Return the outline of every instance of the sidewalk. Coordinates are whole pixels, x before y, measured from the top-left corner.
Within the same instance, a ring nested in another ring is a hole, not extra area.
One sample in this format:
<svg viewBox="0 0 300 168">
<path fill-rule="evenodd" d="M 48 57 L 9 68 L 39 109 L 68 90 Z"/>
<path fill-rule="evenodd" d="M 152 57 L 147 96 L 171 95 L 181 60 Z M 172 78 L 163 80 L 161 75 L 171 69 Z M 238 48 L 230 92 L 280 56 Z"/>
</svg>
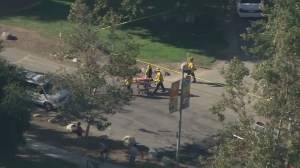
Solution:
<svg viewBox="0 0 300 168">
<path fill-rule="evenodd" d="M 103 162 L 101 162 L 92 158 L 88 158 L 87 156 L 73 153 L 65 150 L 64 149 L 60 149 L 35 140 L 29 137 L 26 137 L 26 141 L 27 145 L 28 148 L 39 152 L 48 156 L 66 161 L 80 166 L 81 167 L 87 167 L 87 162 L 94 162 L 98 163 L 99 166 L 97 167 L 110 168 L 125 168 L 123 167 L 122 167 Z"/>
</svg>

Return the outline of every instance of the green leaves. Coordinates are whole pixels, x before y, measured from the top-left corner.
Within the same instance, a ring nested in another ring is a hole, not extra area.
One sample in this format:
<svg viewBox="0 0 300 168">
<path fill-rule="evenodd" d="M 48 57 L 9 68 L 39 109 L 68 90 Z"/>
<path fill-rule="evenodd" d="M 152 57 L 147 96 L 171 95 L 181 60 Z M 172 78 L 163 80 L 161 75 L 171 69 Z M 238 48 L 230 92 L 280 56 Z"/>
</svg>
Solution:
<svg viewBox="0 0 300 168">
<path fill-rule="evenodd" d="M 117 30 L 123 20 L 130 18 L 129 16 L 136 14 L 138 4 L 130 0 L 119 1 L 120 3 L 114 5 L 112 1 L 100 0 L 93 0 L 87 1 L 77 0 L 72 6 L 69 16 L 69 21 L 74 22 L 74 26 L 66 35 L 65 40 L 67 47 L 67 53 L 73 58 L 78 58 L 79 62 L 77 71 L 71 74 L 62 72 L 59 78 L 54 78 L 58 83 L 64 83 L 71 92 L 72 97 L 69 103 L 65 107 L 62 112 L 66 116 L 70 118 L 81 118 L 88 122 L 86 137 L 88 134 L 89 125 L 96 125 L 104 122 L 105 127 L 111 125 L 106 119 L 107 115 L 115 114 L 117 109 L 128 103 L 132 98 L 130 94 L 124 87 L 122 82 L 125 77 L 134 76 L 138 71 L 136 64 L 136 60 L 139 50 L 138 46 L 134 43 L 132 38 L 127 34 L 122 33 Z M 108 40 L 104 41 L 98 37 L 97 30 L 95 30 L 100 27 L 109 28 Z M 129 12 L 133 10 L 131 14 Z"/>
<path fill-rule="evenodd" d="M 226 71 L 224 68 L 221 71 L 221 75 L 223 75 L 226 81 L 225 81 L 228 86 L 229 84 L 229 87 L 236 87 L 240 85 L 243 85 L 243 81 L 244 77 L 249 75 L 249 71 L 240 60 L 235 57 L 230 61 L 230 65 Z"/>
<path fill-rule="evenodd" d="M 92 19 L 92 13 L 89 12 L 89 8 L 86 5 L 84 0 L 76 0 L 75 2 L 71 4 L 71 7 L 70 12 L 68 16 L 68 21 L 71 22 L 82 24 L 86 24 L 91 23 Z"/>
<path fill-rule="evenodd" d="M 70 22 L 81 24 L 85 24 L 100 25 L 101 28 L 111 28 L 115 29 L 119 27 L 122 22 L 126 22 L 131 20 L 139 14 L 143 13 L 143 9 L 140 6 L 143 0 L 119 0 L 115 1 L 105 0 L 91 0 L 87 1 L 81 0 L 77 0 L 71 5 L 71 9 L 68 18 Z"/>
<path fill-rule="evenodd" d="M 222 68 L 220 73 L 224 76 L 225 80 L 225 86 L 226 94 L 222 94 L 221 99 L 209 108 L 210 111 L 218 116 L 220 121 L 224 121 L 225 117 L 224 112 L 229 109 L 232 110 L 240 116 L 238 117 L 246 117 L 246 112 L 245 105 L 246 105 L 244 97 L 248 92 L 248 88 L 244 86 L 244 78 L 249 75 L 249 71 L 244 65 L 241 61 L 236 58 L 233 58 L 227 68 Z"/>
<path fill-rule="evenodd" d="M 222 165 L 236 167 L 286 167 L 289 165 L 295 167 L 299 167 L 299 160 L 295 159 L 300 156 L 299 146 L 300 130 L 295 128 L 300 126 L 299 119 L 300 102 L 299 95 L 300 86 L 299 63 L 299 55 L 300 21 L 299 12 L 295 12 L 300 5 L 300 1 L 296 0 L 287 1 L 283 0 L 273 0 L 273 5 L 267 6 L 268 19 L 253 22 L 252 27 L 248 29 L 244 39 L 253 41 L 254 45 L 247 49 L 253 56 L 259 58 L 251 74 L 254 81 L 254 91 L 256 95 L 251 98 L 252 103 L 248 103 L 245 94 L 248 90 L 244 78 L 249 75 L 249 71 L 234 57 L 227 69 L 221 71 L 226 81 L 225 88 L 226 92 L 218 103 L 213 106 L 212 111 L 216 114 L 222 113 L 225 109 L 230 109 L 238 114 L 237 121 L 226 124 L 220 135 L 227 135 L 221 138 L 220 145 L 214 148 L 214 153 L 216 157 L 213 167 L 217 167 Z M 243 139 L 242 144 L 243 150 L 241 151 L 236 148 L 236 142 L 229 134 L 237 134 Z M 265 122 L 263 129 L 250 129 L 254 119 Z"/>
<path fill-rule="evenodd" d="M 22 78 L 22 74 L 20 69 L 15 66 L 10 64 L 2 59 L 0 59 L 0 120 L 0 128 L 2 128 L 0 142 L 0 156 L 1 158 L 13 156 L 19 144 L 23 142 L 23 134 L 29 126 L 30 114 L 30 108 L 32 108 L 32 103 L 28 102 L 27 99 L 28 96 L 25 91 L 25 87 L 22 86 L 20 81 Z"/>
<path fill-rule="evenodd" d="M 3 42 L 4 41 L 0 40 L 0 54 L 4 49 Z"/>
</svg>

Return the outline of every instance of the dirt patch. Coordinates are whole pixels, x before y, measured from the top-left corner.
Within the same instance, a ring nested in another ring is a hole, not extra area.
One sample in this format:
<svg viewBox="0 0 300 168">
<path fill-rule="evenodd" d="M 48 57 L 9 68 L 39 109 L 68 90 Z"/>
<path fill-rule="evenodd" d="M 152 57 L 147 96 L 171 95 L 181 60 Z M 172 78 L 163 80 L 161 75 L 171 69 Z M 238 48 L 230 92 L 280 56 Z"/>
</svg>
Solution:
<svg viewBox="0 0 300 168">
<path fill-rule="evenodd" d="M 13 48 L 17 48 L 20 50 L 25 51 L 34 55 L 39 56 L 45 57 L 49 58 L 51 53 L 58 51 L 59 47 L 59 45 L 54 40 L 46 39 L 35 32 L 30 30 L 18 27 L 7 26 L 5 25 L 0 25 L 0 32 L 8 32 L 12 34 L 16 39 L 14 40 L 5 40 L 4 42 L 4 46 L 6 47 Z"/>
<path fill-rule="evenodd" d="M 59 41 L 56 41 L 52 39 L 48 39 L 42 36 L 38 33 L 34 31 L 19 27 L 15 27 L 11 26 L 3 25 L 0 24 L 0 33 L 4 32 L 8 32 L 12 34 L 17 39 L 13 40 L 8 40 L 4 41 L 4 46 L 8 48 L 16 48 L 22 51 L 24 51 L 33 55 L 42 57 L 50 59 L 54 59 L 50 55 L 54 53 L 59 53 L 60 49 L 60 46 Z M 161 63 L 158 63 L 152 66 L 155 68 L 156 66 L 168 68 L 165 70 L 172 73 L 172 70 L 179 71 L 182 63 L 170 63 L 165 62 Z M 205 69 L 209 69 L 213 67 L 218 64 L 218 60 L 216 62 L 210 65 L 204 66 L 198 66 L 198 68 Z M 141 68 L 145 68 L 147 64 L 140 62 L 138 62 L 137 66 Z M 68 60 L 63 62 L 67 63 L 69 63 L 72 61 Z M 55 60 L 58 61 L 60 60 Z"/>
<path fill-rule="evenodd" d="M 54 58 L 50 55 L 54 53 L 59 53 L 60 49 L 60 46 L 59 41 L 56 41 L 52 39 L 47 39 L 38 33 L 34 31 L 19 27 L 15 27 L 11 26 L 3 25 L 0 24 L 0 33 L 4 32 L 8 32 L 12 34 L 16 39 L 14 40 L 5 40 L 3 45 L 7 48 L 16 48 L 27 53 L 31 54 L 35 56 L 41 57 L 54 60 Z M 179 70 L 181 63 L 162 63 L 160 64 L 156 64 L 159 66 L 166 67 L 173 70 Z M 147 67 L 144 63 L 138 62 L 137 66 L 142 69 Z M 63 63 L 66 64 L 74 66 L 71 60 L 64 60 Z M 55 61 L 63 62 L 61 60 L 55 59 Z M 143 74 L 138 74 L 143 76 L 145 74 L 141 73 Z M 104 62 L 103 60 L 100 62 Z"/>
</svg>

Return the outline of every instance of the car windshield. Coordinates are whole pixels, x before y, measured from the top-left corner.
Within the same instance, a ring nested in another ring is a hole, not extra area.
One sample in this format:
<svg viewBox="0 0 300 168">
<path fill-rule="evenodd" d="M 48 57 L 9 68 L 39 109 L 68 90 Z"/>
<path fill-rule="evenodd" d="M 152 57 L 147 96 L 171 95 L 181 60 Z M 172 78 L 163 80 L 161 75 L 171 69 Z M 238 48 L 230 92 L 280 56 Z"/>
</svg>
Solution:
<svg viewBox="0 0 300 168">
<path fill-rule="evenodd" d="M 59 91 L 63 90 L 64 88 L 60 86 L 51 84 L 52 83 L 48 82 L 44 84 L 43 83 L 42 87 L 46 94 L 52 95 L 57 93 Z"/>
<path fill-rule="evenodd" d="M 261 0 L 240 0 L 240 3 L 261 3 Z"/>
<path fill-rule="evenodd" d="M 46 93 L 47 94 L 51 94 L 52 90 L 52 88 L 53 88 L 51 83 L 49 82 L 47 83 L 46 83 L 42 86 L 44 90 Z"/>
</svg>

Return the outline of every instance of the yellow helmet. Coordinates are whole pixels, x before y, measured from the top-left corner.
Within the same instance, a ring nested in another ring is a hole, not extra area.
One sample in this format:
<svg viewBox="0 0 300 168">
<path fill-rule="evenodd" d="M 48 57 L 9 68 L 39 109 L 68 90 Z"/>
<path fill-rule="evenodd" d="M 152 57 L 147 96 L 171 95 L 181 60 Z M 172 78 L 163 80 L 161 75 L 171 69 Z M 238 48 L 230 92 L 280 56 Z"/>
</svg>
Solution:
<svg viewBox="0 0 300 168">
<path fill-rule="evenodd" d="M 188 59 L 191 61 L 193 61 L 195 59 L 192 57 Z"/>
<path fill-rule="evenodd" d="M 160 71 L 160 68 L 156 68 L 155 72 L 156 71 Z"/>
<path fill-rule="evenodd" d="M 147 68 L 150 68 L 152 66 L 149 64 L 148 63 Z"/>
</svg>

